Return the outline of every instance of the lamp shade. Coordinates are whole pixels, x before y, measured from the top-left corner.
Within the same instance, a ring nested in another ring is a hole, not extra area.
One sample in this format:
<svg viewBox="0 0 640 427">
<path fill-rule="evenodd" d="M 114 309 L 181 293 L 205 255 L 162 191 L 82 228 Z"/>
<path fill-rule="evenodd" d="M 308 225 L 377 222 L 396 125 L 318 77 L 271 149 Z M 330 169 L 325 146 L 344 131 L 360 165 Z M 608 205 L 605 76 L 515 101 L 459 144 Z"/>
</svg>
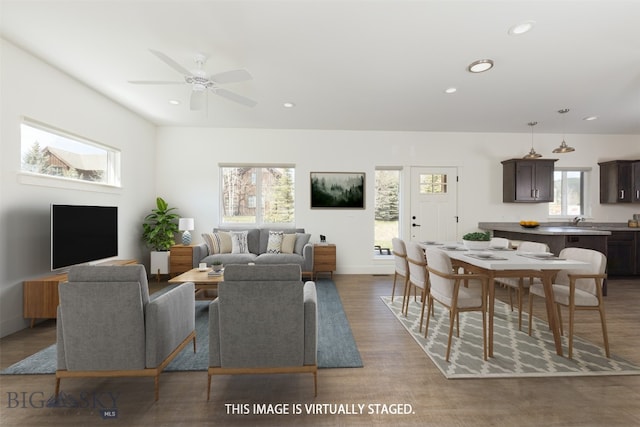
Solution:
<svg viewBox="0 0 640 427">
<path fill-rule="evenodd" d="M 180 218 L 179 220 L 178 229 L 182 231 L 189 231 L 194 230 L 194 219 L 192 218 Z"/>
</svg>

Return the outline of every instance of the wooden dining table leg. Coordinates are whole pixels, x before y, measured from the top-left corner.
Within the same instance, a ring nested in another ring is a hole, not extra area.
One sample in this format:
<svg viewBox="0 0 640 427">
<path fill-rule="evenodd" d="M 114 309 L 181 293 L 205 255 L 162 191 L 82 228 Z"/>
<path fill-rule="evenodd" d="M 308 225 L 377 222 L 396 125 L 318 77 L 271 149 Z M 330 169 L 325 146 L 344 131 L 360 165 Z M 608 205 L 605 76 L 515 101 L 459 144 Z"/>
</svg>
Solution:
<svg viewBox="0 0 640 427">
<path fill-rule="evenodd" d="M 553 334 L 556 352 L 559 356 L 563 356 L 560 328 L 555 308 L 553 288 L 552 287 L 554 277 L 558 271 L 554 270 L 541 270 L 541 277 L 543 285 L 545 297 L 545 301 L 549 326 Z"/>
<path fill-rule="evenodd" d="M 488 302 L 489 306 L 488 307 L 489 311 L 488 316 L 489 316 L 488 323 L 488 350 L 487 348 L 488 357 L 493 357 L 493 341 L 494 333 L 493 335 L 494 323 L 495 297 L 495 274 L 490 270 L 488 270 Z"/>
</svg>

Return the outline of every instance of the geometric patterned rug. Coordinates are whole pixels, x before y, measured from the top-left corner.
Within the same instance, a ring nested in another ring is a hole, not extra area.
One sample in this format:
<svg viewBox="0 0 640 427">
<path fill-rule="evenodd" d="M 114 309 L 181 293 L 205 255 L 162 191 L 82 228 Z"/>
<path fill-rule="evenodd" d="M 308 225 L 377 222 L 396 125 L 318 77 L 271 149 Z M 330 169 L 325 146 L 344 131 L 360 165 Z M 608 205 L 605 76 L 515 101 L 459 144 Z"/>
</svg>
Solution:
<svg viewBox="0 0 640 427">
<path fill-rule="evenodd" d="M 418 332 L 421 304 L 411 299 L 407 318 L 401 313 L 402 297 L 396 298 L 391 303 L 391 297 L 386 296 L 381 299 L 447 379 L 476 378 L 577 376 L 618 375 L 640 375 L 640 367 L 612 354 L 610 358 L 606 358 L 602 345 L 595 345 L 574 335 L 573 360 L 556 355 L 553 337 L 546 322 L 534 317 L 531 337 L 527 332 L 527 313 L 523 313 L 523 331 L 519 331 L 517 311 L 512 312 L 507 304 L 497 300 L 495 304 L 494 331 L 494 356 L 484 361 L 482 355 L 482 320 L 479 312 L 470 312 L 460 313 L 460 335 L 458 339 L 454 328 L 449 363 L 445 360 L 449 323 L 448 311 L 441 304 L 435 303 L 435 315 L 430 321 L 428 337 L 424 339 L 424 323 L 422 333 Z M 568 347 L 567 338 L 563 336 L 562 340 L 565 357 Z"/>
</svg>

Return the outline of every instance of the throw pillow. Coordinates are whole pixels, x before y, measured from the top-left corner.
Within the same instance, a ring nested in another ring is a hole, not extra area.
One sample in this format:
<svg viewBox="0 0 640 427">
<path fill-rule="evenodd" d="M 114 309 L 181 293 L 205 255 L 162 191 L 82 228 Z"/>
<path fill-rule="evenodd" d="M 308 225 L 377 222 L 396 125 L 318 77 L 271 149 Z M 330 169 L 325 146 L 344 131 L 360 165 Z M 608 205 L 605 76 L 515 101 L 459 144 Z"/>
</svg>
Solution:
<svg viewBox="0 0 640 427">
<path fill-rule="evenodd" d="M 231 253 L 232 247 L 231 235 L 227 232 L 219 232 L 215 233 L 203 233 L 202 236 L 203 239 L 208 248 L 209 254 Z"/>
<path fill-rule="evenodd" d="M 281 253 L 282 246 L 284 233 L 281 231 L 270 231 L 269 234 L 267 249 L 266 253 L 277 254 Z"/>
<path fill-rule="evenodd" d="M 296 233 L 296 239 L 294 252 L 300 255 L 303 255 L 303 250 L 305 245 L 309 242 L 311 235 L 312 234 L 300 233 Z"/>
<path fill-rule="evenodd" d="M 248 231 L 241 231 L 239 232 L 231 232 L 232 251 L 230 252 L 235 254 L 240 253 L 249 253 L 247 239 Z"/>
<path fill-rule="evenodd" d="M 294 253 L 295 246 L 296 242 L 296 234 L 294 233 L 288 233 L 290 234 L 285 234 L 284 233 L 282 242 L 281 251 L 283 253 L 290 254 Z"/>
</svg>

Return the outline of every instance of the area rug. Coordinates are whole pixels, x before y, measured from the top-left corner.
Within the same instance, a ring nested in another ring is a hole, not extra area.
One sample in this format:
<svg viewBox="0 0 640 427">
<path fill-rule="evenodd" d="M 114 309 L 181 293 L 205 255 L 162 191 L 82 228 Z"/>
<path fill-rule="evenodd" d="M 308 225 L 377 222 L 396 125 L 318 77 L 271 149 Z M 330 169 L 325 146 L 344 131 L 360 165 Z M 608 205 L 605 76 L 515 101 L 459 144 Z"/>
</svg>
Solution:
<svg viewBox="0 0 640 427">
<path fill-rule="evenodd" d="M 558 356 L 555 351 L 553 337 L 546 322 L 534 317 L 532 335 L 528 335 L 526 326 L 519 332 L 517 311 L 512 312 L 509 306 L 499 301 L 495 303 L 494 332 L 494 355 L 484 362 L 482 347 L 482 320 L 479 312 L 460 313 L 460 337 L 453 336 L 449 364 L 445 359 L 449 325 L 449 313 L 443 306 L 435 303 L 435 315 L 430 321 L 428 337 L 424 339 L 424 325 L 421 332 L 418 331 L 421 306 L 419 302 L 411 301 L 407 318 L 401 312 L 402 299 L 396 298 L 391 302 L 391 297 L 380 297 L 386 305 L 447 379 L 508 377 L 596 376 L 601 375 L 640 375 L 640 367 L 614 355 L 606 359 L 604 349 L 574 335 L 573 359 Z M 568 346 L 567 337 L 562 337 L 565 356 Z M 528 319 L 523 312 L 523 324 L 527 325 Z"/>
<path fill-rule="evenodd" d="M 362 361 L 347 318 L 344 312 L 340 298 L 334 283 L 328 279 L 320 279 L 315 283 L 318 296 L 318 368 L 355 368 L 363 366 Z M 196 332 L 197 352 L 193 353 L 193 347 L 189 344 L 167 367 L 164 372 L 179 371 L 205 371 L 208 366 L 208 308 L 210 301 L 196 301 Z M 29 374 L 54 374 L 56 367 L 56 345 L 54 344 L 14 364 L 0 372 L 4 375 Z"/>
</svg>

